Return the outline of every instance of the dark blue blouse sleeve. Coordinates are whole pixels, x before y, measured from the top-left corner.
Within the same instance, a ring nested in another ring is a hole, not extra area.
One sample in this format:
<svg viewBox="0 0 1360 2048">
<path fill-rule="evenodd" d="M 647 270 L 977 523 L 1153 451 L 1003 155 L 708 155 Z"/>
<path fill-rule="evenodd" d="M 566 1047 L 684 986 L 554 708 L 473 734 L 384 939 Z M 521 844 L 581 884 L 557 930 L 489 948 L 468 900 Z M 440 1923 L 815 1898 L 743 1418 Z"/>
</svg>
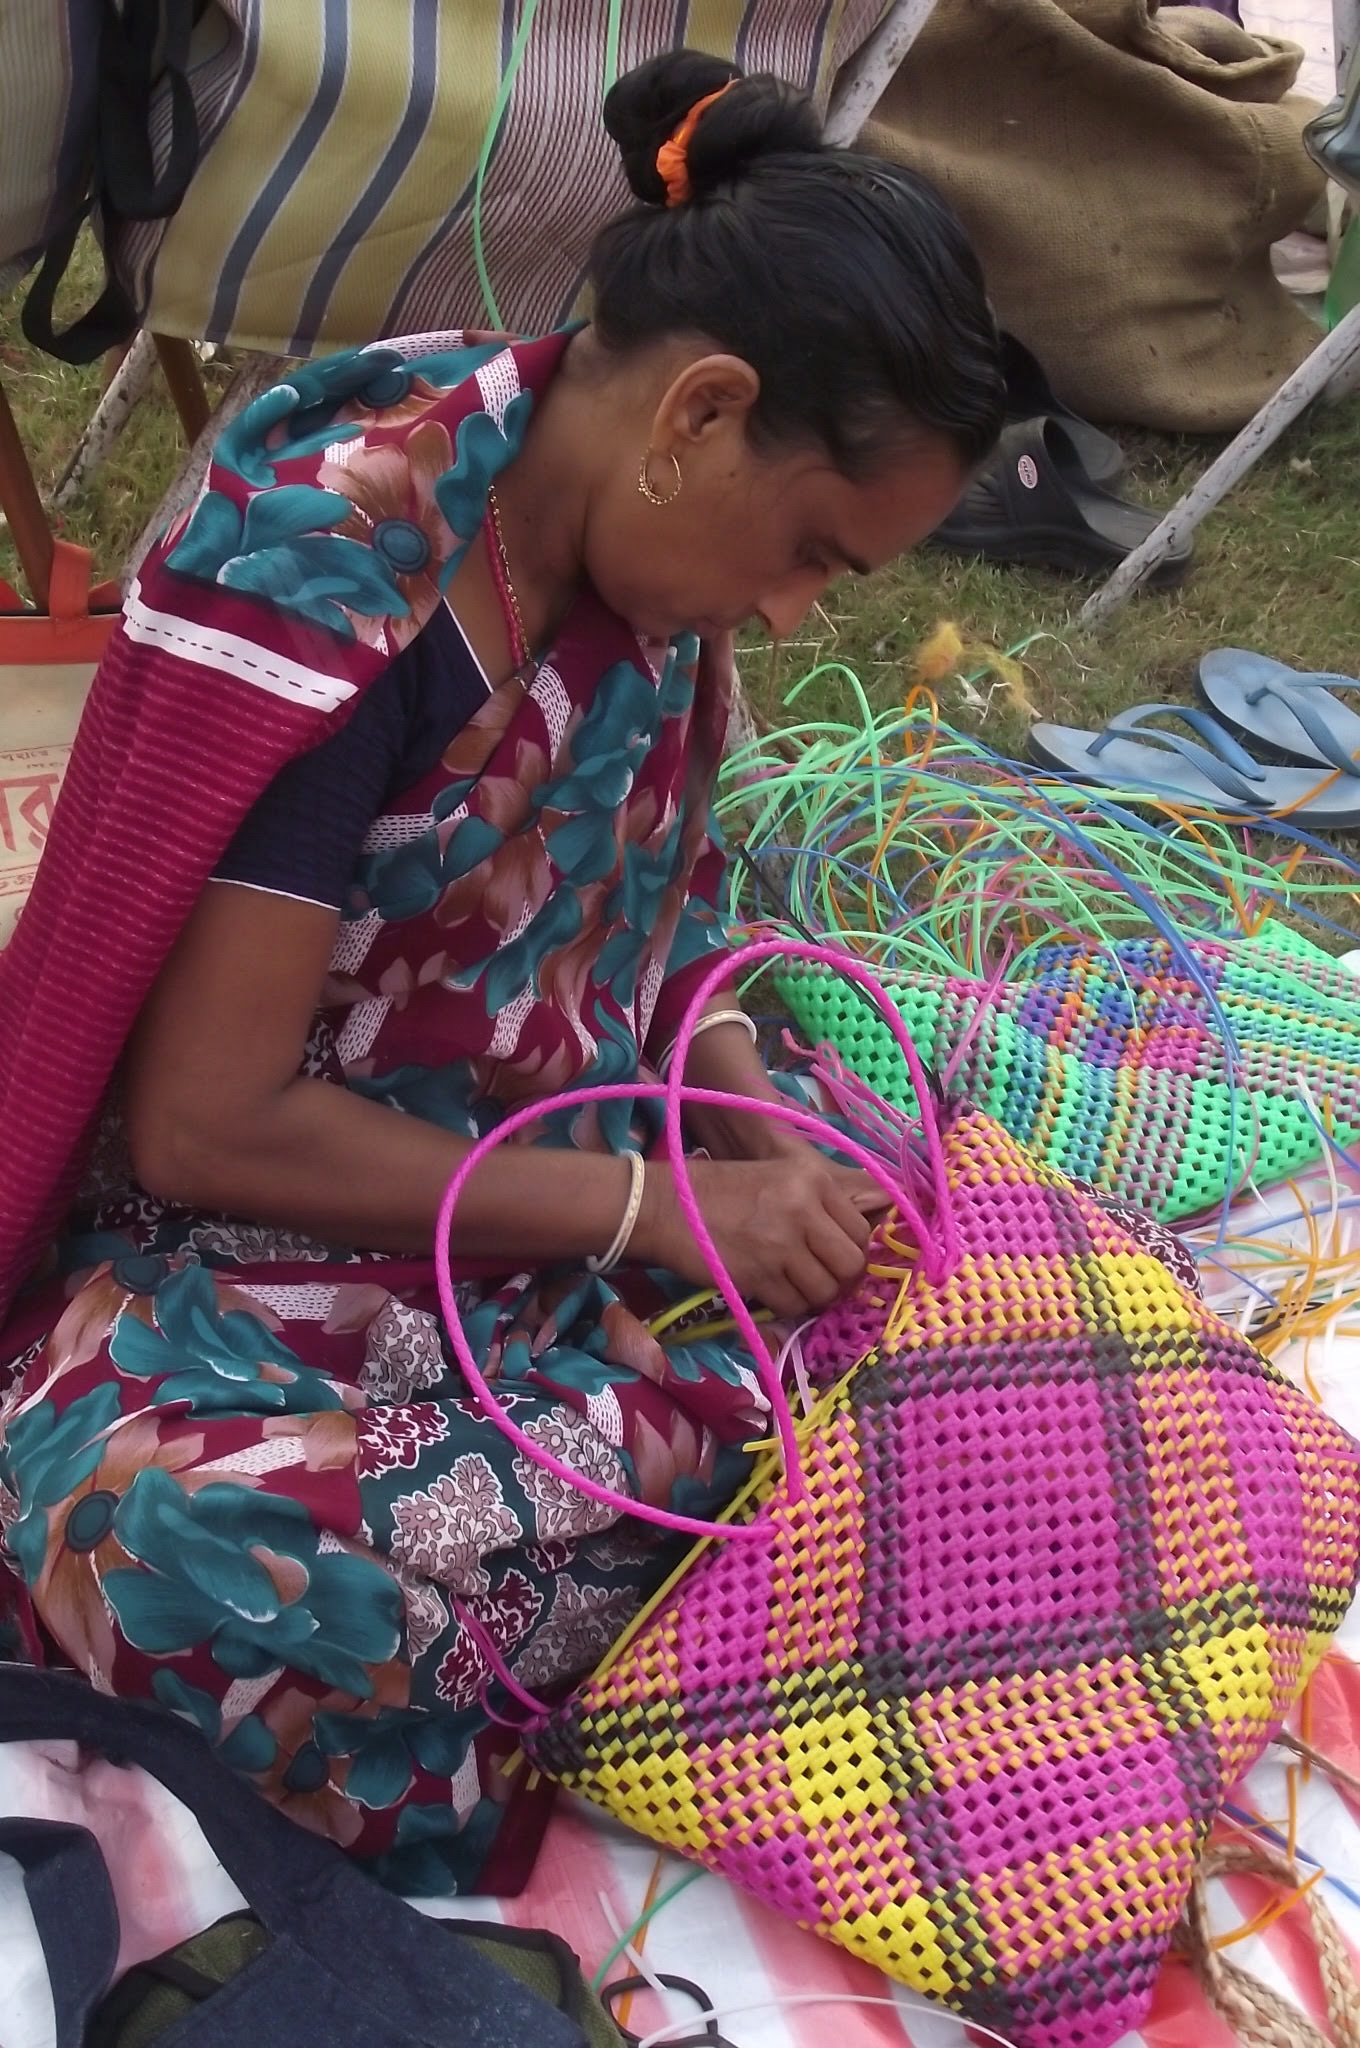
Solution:
<svg viewBox="0 0 1360 2048">
<path fill-rule="evenodd" d="M 426 775 L 487 694 L 486 679 L 452 617 L 443 611 L 370 687 L 342 730 L 286 765 L 247 814 L 215 871 L 214 878 L 341 910 L 368 829 L 390 799 Z"/>
</svg>

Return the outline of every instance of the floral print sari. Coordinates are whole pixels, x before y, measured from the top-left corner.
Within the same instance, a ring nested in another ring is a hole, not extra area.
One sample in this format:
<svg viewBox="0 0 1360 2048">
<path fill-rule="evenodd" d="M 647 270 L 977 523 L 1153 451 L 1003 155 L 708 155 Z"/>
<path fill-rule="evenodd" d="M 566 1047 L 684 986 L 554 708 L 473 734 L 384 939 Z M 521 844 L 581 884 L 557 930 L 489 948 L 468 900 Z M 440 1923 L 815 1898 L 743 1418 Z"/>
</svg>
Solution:
<svg viewBox="0 0 1360 2048">
<path fill-rule="evenodd" d="M 115 1079 L 60 1247 L 16 1305 L 0 1354 L 0 1524 L 29 1654 L 183 1715 L 268 1797 L 411 1891 L 514 1886 L 526 1872 L 543 1818 L 521 1778 L 504 1774 L 514 1713 L 486 1647 L 532 1692 L 558 1687 L 596 1662 L 671 1561 L 653 1531 L 588 1498 L 511 1445 L 470 1401 L 441 1326 L 430 1261 L 395 1259 L 166 1206 L 134 1184 L 122 1139 Z M 587 590 L 536 673 L 493 690 L 433 770 L 373 821 L 349 896 L 304 1069 L 465 1136 L 483 1134 L 523 1101 L 591 1083 L 647 1079 L 723 934 L 713 906 L 722 863 L 707 811 L 728 708 L 693 643 L 647 648 Z M 173 688 L 256 685 L 236 771 L 219 777 L 214 829 L 185 824 L 184 909 L 258 788 L 303 744 L 315 744 L 432 617 L 566 344 L 563 337 L 511 349 L 431 336 L 304 368 L 225 431 L 201 500 L 168 534 L 131 596 L 100 703 L 134 701 L 145 730 Z M 466 1283 L 463 1315 L 477 1355 L 526 1436 L 566 1465 L 621 1493 L 697 1514 L 716 1513 L 738 1486 L 765 1413 L 749 1363 L 728 1343 L 658 1341 L 648 1321 L 676 1292 L 666 1275 L 553 1271 Z M 530 1141 L 614 1151 L 657 1141 L 648 1104 L 545 1119 Z M 68 841 L 96 831 L 101 768 L 86 762 L 63 795 Z"/>
</svg>

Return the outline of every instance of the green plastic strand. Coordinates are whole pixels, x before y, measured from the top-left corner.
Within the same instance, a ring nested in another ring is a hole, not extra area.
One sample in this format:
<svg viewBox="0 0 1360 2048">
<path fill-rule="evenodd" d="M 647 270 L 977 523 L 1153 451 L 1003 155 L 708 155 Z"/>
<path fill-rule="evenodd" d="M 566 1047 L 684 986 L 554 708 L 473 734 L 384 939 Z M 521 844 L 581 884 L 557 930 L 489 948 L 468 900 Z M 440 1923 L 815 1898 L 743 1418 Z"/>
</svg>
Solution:
<svg viewBox="0 0 1360 2048">
<path fill-rule="evenodd" d="M 597 1969 L 591 1981 L 592 1989 L 598 1994 L 606 1983 L 610 1971 L 615 1963 L 651 1919 L 705 1873 L 700 1868 L 689 1871 L 656 1898 L 653 1902 L 618 1939 Z"/>
<path fill-rule="evenodd" d="M 474 261 L 486 310 L 491 326 L 499 331 L 504 323 L 491 281 L 484 244 L 483 199 L 485 182 L 500 130 L 527 47 L 541 0 L 524 0 L 523 10 L 505 73 L 501 81 L 485 133 L 476 168 L 472 216 Z"/>
<path fill-rule="evenodd" d="M 1285 877 L 1290 841 L 1275 840 L 1270 858 L 1227 822 L 1143 818 L 1132 807 L 1151 808 L 1145 793 L 1090 792 L 1045 778 L 1041 791 L 1032 772 L 1001 759 L 979 742 L 934 722 L 928 709 L 871 711 L 854 671 L 824 663 L 792 686 L 788 704 L 816 679 L 841 676 L 861 720 L 792 724 L 735 752 L 724 769 L 718 811 L 788 898 L 782 911 L 762 906 L 749 866 L 733 862 L 726 909 L 738 924 L 840 936 L 887 972 L 986 975 L 1008 941 L 1017 971 L 1035 950 L 1065 937 L 1114 941 L 1147 933 L 1147 921 L 1119 884 L 1122 876 L 1154 897 L 1184 937 L 1229 935 L 1260 915 L 1272 899 L 1296 919 L 1328 924 L 1328 909 L 1357 902 L 1357 875 L 1338 853 L 1329 874 L 1325 857 L 1309 853 L 1307 880 Z M 867 872 L 897 806 L 909 790 L 911 799 L 891 832 L 876 881 Z M 1076 840 L 1077 830 L 1118 873 L 1099 866 Z"/>
</svg>

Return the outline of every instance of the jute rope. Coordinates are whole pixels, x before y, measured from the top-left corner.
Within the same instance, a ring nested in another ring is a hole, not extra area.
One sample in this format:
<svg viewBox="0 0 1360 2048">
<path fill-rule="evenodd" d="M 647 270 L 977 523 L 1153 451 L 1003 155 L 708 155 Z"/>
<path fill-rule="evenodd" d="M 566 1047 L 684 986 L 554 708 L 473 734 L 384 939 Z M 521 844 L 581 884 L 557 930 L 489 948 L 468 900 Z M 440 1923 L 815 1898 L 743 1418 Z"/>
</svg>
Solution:
<svg viewBox="0 0 1360 2048">
<path fill-rule="evenodd" d="M 1254 1875 L 1294 1892 L 1306 1881 L 1292 1860 L 1265 1847 L 1244 1842 L 1212 1845 L 1202 1858 L 1178 1938 L 1178 1947 L 1191 1963 L 1210 2002 L 1238 2036 L 1243 2048 L 1360 2048 L 1360 1986 L 1335 1921 L 1316 1884 L 1305 1894 L 1332 2033 L 1324 2034 L 1300 2009 L 1215 1949 L 1208 1911 L 1207 1886 L 1214 1877 Z"/>
<path fill-rule="evenodd" d="M 1360 1800 L 1360 1779 L 1333 1760 L 1325 1756 L 1300 1736 L 1287 1731 L 1281 1731 L 1275 1738 L 1276 1747 L 1288 1750 L 1310 1766 L 1316 1769 L 1353 1797 Z"/>
</svg>

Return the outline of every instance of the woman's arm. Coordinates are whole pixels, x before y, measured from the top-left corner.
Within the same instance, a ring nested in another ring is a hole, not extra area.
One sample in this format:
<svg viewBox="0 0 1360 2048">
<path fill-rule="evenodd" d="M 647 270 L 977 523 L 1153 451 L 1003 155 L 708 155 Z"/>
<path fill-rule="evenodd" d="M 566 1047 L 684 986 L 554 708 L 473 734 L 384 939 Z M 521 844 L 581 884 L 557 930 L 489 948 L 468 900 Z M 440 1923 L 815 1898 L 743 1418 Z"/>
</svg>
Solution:
<svg viewBox="0 0 1360 2048">
<path fill-rule="evenodd" d="M 126 1114 L 134 1167 L 143 1185 L 165 1198 L 306 1232 L 327 1241 L 397 1252 L 429 1252 L 443 1191 L 470 1144 L 422 1120 L 331 1084 L 297 1075 L 331 953 L 339 919 L 327 908 L 220 882 L 207 887 L 145 1006 L 126 1058 Z M 608 1157 L 506 1146 L 492 1154 L 474 1177 L 455 1220 L 458 1251 L 467 1258 L 567 1259 L 601 1253 L 611 1241 L 628 1197 L 627 1163 Z"/>
<path fill-rule="evenodd" d="M 223 882 L 208 885 L 146 1003 L 125 1059 L 125 1105 L 134 1167 L 144 1186 L 162 1197 L 368 1249 L 428 1253 L 446 1184 L 470 1145 L 415 1116 L 297 1073 L 334 944 L 338 916 L 319 906 Z M 743 1295 L 790 1316 L 830 1301 L 862 1272 L 869 1231 L 862 1208 L 877 1193 L 865 1177 L 829 1164 L 808 1148 L 802 1160 L 697 1164 L 693 1179 L 705 1218 Z M 472 1178 L 455 1223 L 455 1254 L 515 1266 L 579 1259 L 608 1249 L 624 1211 L 632 1181 L 620 1158 L 510 1144 L 490 1154 Z M 651 1164 L 629 1255 L 703 1286 L 710 1275 L 682 1215 L 667 1168 Z"/>
<path fill-rule="evenodd" d="M 686 1083 L 759 1102 L 790 1103 L 771 1079 L 746 1027 L 731 1021 L 708 1028 L 693 1039 L 685 1070 Z M 686 1128 L 716 1160 L 770 1160 L 784 1156 L 807 1143 L 789 1128 L 759 1114 L 694 1105 L 685 1109 Z M 732 991 L 716 993 L 705 1005 L 704 1015 L 741 1008 Z"/>
</svg>

